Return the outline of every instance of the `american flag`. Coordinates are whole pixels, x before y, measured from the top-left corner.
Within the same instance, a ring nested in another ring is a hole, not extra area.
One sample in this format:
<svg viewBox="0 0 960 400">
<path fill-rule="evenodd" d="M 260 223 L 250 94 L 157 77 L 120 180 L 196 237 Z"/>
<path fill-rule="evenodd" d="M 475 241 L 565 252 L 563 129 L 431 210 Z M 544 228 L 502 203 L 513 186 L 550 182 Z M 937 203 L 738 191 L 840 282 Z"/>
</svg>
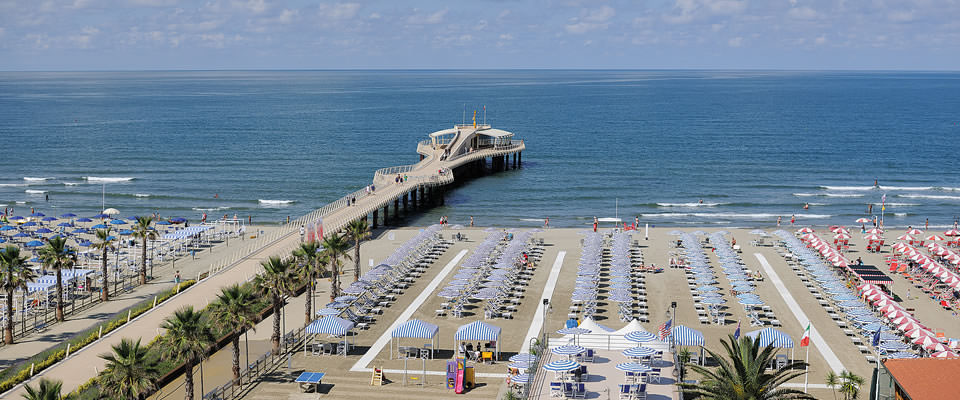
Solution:
<svg viewBox="0 0 960 400">
<path fill-rule="evenodd" d="M 660 340 L 664 340 L 669 336 L 671 331 L 672 319 L 665 322 L 659 326 L 658 331 L 658 335 Z"/>
</svg>

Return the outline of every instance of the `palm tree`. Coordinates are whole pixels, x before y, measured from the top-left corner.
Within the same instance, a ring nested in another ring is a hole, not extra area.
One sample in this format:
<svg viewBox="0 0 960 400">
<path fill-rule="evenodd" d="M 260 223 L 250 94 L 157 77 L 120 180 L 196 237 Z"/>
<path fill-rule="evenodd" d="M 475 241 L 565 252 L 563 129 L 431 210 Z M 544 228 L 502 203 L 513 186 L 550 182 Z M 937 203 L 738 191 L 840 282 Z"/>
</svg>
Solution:
<svg viewBox="0 0 960 400">
<path fill-rule="evenodd" d="M 161 327 L 167 331 L 160 341 L 161 355 L 162 359 L 172 359 L 183 360 L 185 364 L 185 400 L 194 400 L 193 366 L 205 357 L 208 349 L 214 343 L 215 339 L 208 323 L 203 317 L 202 312 L 196 312 L 192 306 L 186 306 L 174 312 L 173 316 L 167 318 Z"/>
<path fill-rule="evenodd" d="M 100 377 L 100 391 L 118 398 L 131 399 L 141 398 L 156 388 L 155 382 L 159 376 L 159 370 L 157 364 L 157 360 L 149 355 L 147 347 L 142 346 L 139 338 L 135 341 L 124 337 L 119 344 L 112 346 L 113 353 L 103 354 L 98 357 L 107 361 L 107 365 Z"/>
<path fill-rule="evenodd" d="M 299 260 L 298 267 L 300 277 L 308 283 L 305 302 L 305 326 L 310 324 L 312 320 L 312 301 L 316 277 L 325 271 L 325 267 L 328 262 L 328 258 L 320 250 L 319 242 L 305 242 L 300 244 L 298 248 L 293 251 L 293 255 Z"/>
<path fill-rule="evenodd" d="M 845 370 L 840 373 L 840 391 L 844 396 L 844 400 L 850 400 L 858 398 L 860 388 L 864 382 L 863 378 L 851 372 Z"/>
<path fill-rule="evenodd" d="M 340 235 L 335 233 L 324 238 L 322 245 L 325 253 L 329 258 L 332 271 L 331 292 L 331 301 L 340 295 L 340 286 L 339 277 L 342 265 L 341 258 L 342 257 L 348 260 L 351 258 L 346 252 L 349 247 L 348 242 Z"/>
<path fill-rule="evenodd" d="M 354 258 L 355 266 L 354 275 L 355 281 L 358 281 L 360 277 L 360 247 L 361 241 L 371 236 L 368 221 L 364 218 L 352 221 L 348 224 L 346 232 L 349 238 L 354 242 L 355 248 Z"/>
<path fill-rule="evenodd" d="M 222 288 L 217 301 L 210 305 L 210 315 L 214 325 L 218 327 L 222 332 L 229 332 L 233 335 L 232 340 L 234 385 L 240 385 L 240 365 L 239 356 L 240 352 L 239 343 L 240 334 L 249 329 L 254 329 L 256 324 L 256 314 L 254 310 L 255 300 L 251 291 L 246 287 L 242 287 L 237 284 Z"/>
<path fill-rule="evenodd" d="M 836 392 L 836 388 L 839 383 L 839 377 L 835 372 L 831 370 L 827 374 L 825 378 L 825 384 L 833 390 L 833 395 L 835 400 L 837 396 Z"/>
<path fill-rule="evenodd" d="M 4 327 L 4 343 L 9 345 L 14 343 L 13 332 L 13 305 L 14 291 L 18 289 L 26 291 L 28 282 L 33 281 L 35 277 L 34 271 L 27 267 L 27 257 L 20 257 L 20 247 L 13 245 L 8 245 L 0 255 L 0 264 L 3 270 L 3 275 L 0 279 L 0 288 L 5 292 L 6 296 L 5 319 L 6 323 Z"/>
<path fill-rule="evenodd" d="M 140 285 L 146 284 L 147 278 L 147 273 L 146 269 L 148 261 L 147 256 L 147 240 L 156 240 L 157 234 L 150 225 L 153 221 L 153 217 L 139 217 L 138 215 L 133 231 L 133 236 L 142 240 L 142 263 L 140 269 Z"/>
<path fill-rule="evenodd" d="M 103 280 L 102 283 L 101 299 L 104 303 L 109 300 L 108 284 L 107 253 L 111 249 L 115 239 L 112 235 L 109 227 L 105 229 L 98 229 L 95 231 L 95 235 L 98 241 L 90 246 L 101 251 L 101 272 Z"/>
<path fill-rule="evenodd" d="M 280 329 L 281 307 L 283 300 L 283 296 L 291 294 L 296 281 L 295 269 L 291 268 L 291 263 L 274 255 L 265 261 L 261 262 L 264 272 L 258 275 L 255 280 L 255 285 L 260 293 L 270 297 L 272 301 L 273 313 L 274 318 L 273 323 L 273 332 L 271 337 L 274 355 L 279 354 L 280 350 Z"/>
<path fill-rule="evenodd" d="M 28 385 L 24 386 L 27 393 L 22 395 L 23 398 L 29 400 L 60 400 L 61 396 L 62 382 L 58 380 L 52 380 L 45 378 L 41 378 L 37 388 Z"/>
<path fill-rule="evenodd" d="M 62 270 L 72 267 L 74 259 L 72 252 L 66 244 L 66 239 L 61 236 L 56 236 L 48 240 L 48 244 L 39 250 L 39 256 L 45 266 L 50 267 L 56 271 L 56 287 L 57 291 L 56 312 L 56 318 L 59 322 L 64 320 L 63 303 L 63 291 Z"/>
<path fill-rule="evenodd" d="M 814 397 L 799 390 L 781 387 L 783 383 L 806 373 L 804 369 L 807 364 L 801 361 L 794 361 L 770 373 L 765 372 L 767 367 L 775 357 L 776 348 L 769 346 L 763 347 L 759 346 L 759 338 L 742 337 L 738 340 L 729 335 L 729 341 L 720 340 L 726 352 L 726 359 L 710 350 L 706 351 L 720 363 L 716 370 L 693 364 L 689 368 L 705 377 L 700 384 L 680 384 L 683 388 L 693 394 L 694 398 L 715 399 L 748 399 L 752 400 L 775 399 L 815 399 Z"/>
</svg>

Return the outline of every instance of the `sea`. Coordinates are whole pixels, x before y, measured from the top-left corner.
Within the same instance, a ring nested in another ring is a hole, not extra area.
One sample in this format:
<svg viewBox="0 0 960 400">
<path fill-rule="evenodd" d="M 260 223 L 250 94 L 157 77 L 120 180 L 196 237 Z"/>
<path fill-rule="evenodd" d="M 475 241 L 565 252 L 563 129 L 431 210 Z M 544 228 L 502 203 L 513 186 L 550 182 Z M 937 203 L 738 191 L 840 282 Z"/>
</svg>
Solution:
<svg viewBox="0 0 960 400">
<path fill-rule="evenodd" d="M 375 169 L 417 162 L 416 145 L 430 133 L 476 118 L 526 140 L 522 168 L 473 179 L 448 190 L 444 206 L 410 215 L 403 223 L 426 226 L 446 215 L 451 224 L 467 224 L 472 215 L 479 226 L 541 226 L 547 217 L 552 227 L 587 227 L 596 216 L 658 226 L 772 227 L 781 216 L 785 225 L 794 215 L 798 225 L 853 224 L 871 210 L 889 226 L 952 226 L 960 214 L 960 172 L 957 168 L 960 132 L 960 72 L 550 70 L 367 70 L 351 71 L 1 72 L 0 86 L 0 208 L 12 208 L 17 216 L 31 213 L 94 215 L 105 207 L 118 208 L 123 216 L 155 213 L 197 220 L 205 212 L 213 217 L 236 216 L 259 223 L 275 223 L 304 214 L 370 183 Z"/>
</svg>

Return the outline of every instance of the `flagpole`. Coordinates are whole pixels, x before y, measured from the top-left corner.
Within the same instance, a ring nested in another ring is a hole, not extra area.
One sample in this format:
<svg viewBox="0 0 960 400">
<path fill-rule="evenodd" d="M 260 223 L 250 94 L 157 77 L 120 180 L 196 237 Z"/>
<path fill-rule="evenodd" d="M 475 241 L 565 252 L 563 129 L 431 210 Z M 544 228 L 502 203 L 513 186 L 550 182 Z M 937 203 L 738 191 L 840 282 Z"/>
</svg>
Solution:
<svg viewBox="0 0 960 400">
<path fill-rule="evenodd" d="M 807 393 L 808 386 L 809 370 L 809 351 L 810 345 L 806 346 L 805 365 L 805 372 L 804 389 L 804 393 Z"/>
</svg>

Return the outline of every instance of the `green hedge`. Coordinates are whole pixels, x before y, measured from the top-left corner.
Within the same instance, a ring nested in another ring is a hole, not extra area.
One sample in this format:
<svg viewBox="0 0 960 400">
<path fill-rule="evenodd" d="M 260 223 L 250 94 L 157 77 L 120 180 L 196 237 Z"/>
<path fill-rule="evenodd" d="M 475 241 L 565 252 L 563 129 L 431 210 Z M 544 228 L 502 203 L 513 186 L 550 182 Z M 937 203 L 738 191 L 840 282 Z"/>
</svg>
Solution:
<svg viewBox="0 0 960 400">
<path fill-rule="evenodd" d="M 7 369 L 2 375 L 11 376 L 0 382 L 0 393 L 6 392 L 18 384 L 25 381 L 31 377 L 31 364 L 34 370 L 34 375 L 65 358 L 66 354 L 67 344 L 62 344 L 53 348 L 40 353 L 20 364 Z M 88 330 L 69 342 L 71 352 L 75 352 L 92 343 L 98 339 L 100 325 Z M 127 323 L 127 315 L 118 315 L 103 325 L 103 335 L 108 333 Z M 130 319 L 134 318 L 153 308 L 153 299 L 142 302 L 130 309 Z M 157 306 L 177 294 L 177 289 L 173 288 L 157 296 Z M 196 280 L 188 280 L 181 283 L 180 290 L 186 289 L 194 284 Z"/>
</svg>

